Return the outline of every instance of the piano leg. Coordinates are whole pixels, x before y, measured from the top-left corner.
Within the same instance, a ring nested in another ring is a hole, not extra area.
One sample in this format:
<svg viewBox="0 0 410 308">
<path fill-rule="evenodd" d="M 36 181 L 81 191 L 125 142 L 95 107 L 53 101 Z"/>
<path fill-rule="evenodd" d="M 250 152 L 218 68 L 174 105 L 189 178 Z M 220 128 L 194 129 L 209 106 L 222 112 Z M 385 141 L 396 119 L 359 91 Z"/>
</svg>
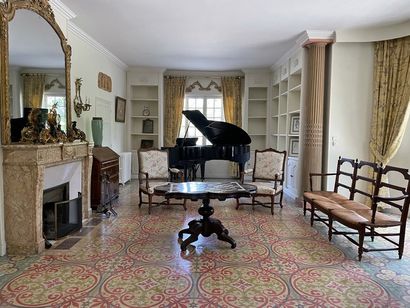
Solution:
<svg viewBox="0 0 410 308">
<path fill-rule="evenodd" d="M 204 181 L 205 175 L 205 162 L 201 162 L 200 165 L 201 177 L 201 181 Z"/>
<path fill-rule="evenodd" d="M 238 163 L 239 169 L 239 178 L 244 171 L 244 169 L 245 163 L 238 162 L 240 163 Z"/>
<path fill-rule="evenodd" d="M 184 163 L 184 182 L 193 181 L 197 180 L 196 179 L 197 164 L 194 162 L 188 162 Z"/>
<path fill-rule="evenodd" d="M 189 171 L 187 164 L 184 164 L 184 182 L 188 182 L 188 176 L 189 178 L 188 169 Z"/>
</svg>

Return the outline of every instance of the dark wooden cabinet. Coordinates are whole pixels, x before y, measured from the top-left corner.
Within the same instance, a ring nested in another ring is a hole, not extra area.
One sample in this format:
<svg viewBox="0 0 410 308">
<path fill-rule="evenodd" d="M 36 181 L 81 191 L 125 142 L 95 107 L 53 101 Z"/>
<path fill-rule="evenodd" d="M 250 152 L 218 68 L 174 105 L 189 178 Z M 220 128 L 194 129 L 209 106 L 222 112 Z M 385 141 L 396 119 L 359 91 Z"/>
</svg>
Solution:
<svg viewBox="0 0 410 308">
<path fill-rule="evenodd" d="M 117 198 L 119 193 L 119 155 L 108 147 L 95 147 L 93 150 L 93 160 L 91 184 L 91 208 L 96 210 L 99 205 L 106 205 L 113 199 Z"/>
</svg>

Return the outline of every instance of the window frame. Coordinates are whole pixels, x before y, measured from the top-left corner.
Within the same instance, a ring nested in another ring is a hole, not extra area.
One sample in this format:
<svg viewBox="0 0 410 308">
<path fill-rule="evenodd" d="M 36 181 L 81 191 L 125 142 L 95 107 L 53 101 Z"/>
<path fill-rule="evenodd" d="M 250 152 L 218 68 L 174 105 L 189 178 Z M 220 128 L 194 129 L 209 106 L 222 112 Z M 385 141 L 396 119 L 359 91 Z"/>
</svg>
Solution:
<svg viewBox="0 0 410 308">
<path fill-rule="evenodd" d="M 191 109 L 187 109 L 188 105 L 188 100 L 191 98 L 200 99 L 204 99 L 203 110 L 202 112 L 206 117 L 208 108 L 208 102 L 207 104 L 208 99 L 221 99 L 221 118 L 214 121 L 225 121 L 225 118 L 223 104 L 223 98 L 222 94 L 219 95 L 215 93 L 190 93 L 185 95 L 184 100 L 184 106 L 183 110 L 193 110 Z M 179 136 L 181 138 L 183 138 L 188 124 L 195 126 L 184 116 L 183 116 L 180 129 Z M 199 138 L 197 144 L 199 146 L 212 145 L 205 136 L 204 137 L 200 131 L 200 136 L 195 136 Z M 202 140 L 202 142 L 199 141 Z M 186 136 L 189 137 L 191 136 Z"/>
</svg>

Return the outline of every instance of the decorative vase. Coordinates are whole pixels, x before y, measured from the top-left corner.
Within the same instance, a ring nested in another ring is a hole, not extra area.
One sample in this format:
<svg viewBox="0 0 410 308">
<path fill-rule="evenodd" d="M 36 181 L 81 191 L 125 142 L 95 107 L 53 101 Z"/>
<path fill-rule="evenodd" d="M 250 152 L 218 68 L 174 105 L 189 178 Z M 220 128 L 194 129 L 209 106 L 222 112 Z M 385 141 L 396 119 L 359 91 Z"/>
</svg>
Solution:
<svg viewBox="0 0 410 308">
<path fill-rule="evenodd" d="M 100 147 L 102 146 L 103 134 L 103 119 L 100 117 L 94 117 L 93 116 L 91 126 L 92 124 L 92 133 L 95 147 Z"/>
</svg>

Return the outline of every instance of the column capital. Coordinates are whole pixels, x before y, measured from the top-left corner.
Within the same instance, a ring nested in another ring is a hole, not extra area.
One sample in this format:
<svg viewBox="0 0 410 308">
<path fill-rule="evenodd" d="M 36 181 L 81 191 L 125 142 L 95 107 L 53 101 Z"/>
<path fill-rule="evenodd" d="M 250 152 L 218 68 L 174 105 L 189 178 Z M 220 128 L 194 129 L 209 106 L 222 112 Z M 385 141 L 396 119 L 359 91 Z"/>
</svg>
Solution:
<svg viewBox="0 0 410 308">
<path fill-rule="evenodd" d="M 311 39 L 307 41 L 301 46 L 303 47 L 310 48 L 308 47 L 314 46 L 325 47 L 326 45 L 334 43 L 334 40 L 332 39 Z"/>
<path fill-rule="evenodd" d="M 332 30 L 305 30 L 298 38 L 296 41 L 299 46 L 304 47 L 311 44 L 325 44 L 333 43 L 335 40 L 335 32 Z"/>
</svg>

